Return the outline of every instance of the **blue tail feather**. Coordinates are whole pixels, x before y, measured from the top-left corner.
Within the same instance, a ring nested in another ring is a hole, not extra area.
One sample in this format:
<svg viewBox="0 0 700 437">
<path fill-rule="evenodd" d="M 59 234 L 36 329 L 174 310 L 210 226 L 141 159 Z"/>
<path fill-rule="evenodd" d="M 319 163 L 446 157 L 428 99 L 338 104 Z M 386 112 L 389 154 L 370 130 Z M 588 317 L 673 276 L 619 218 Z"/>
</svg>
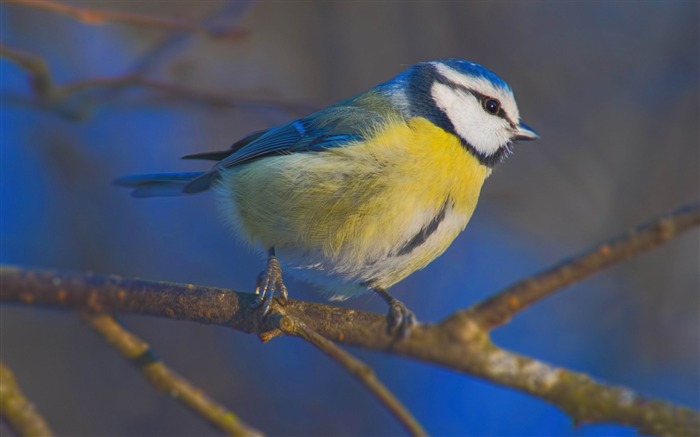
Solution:
<svg viewBox="0 0 700 437">
<path fill-rule="evenodd" d="M 132 196 L 137 197 L 158 197 L 181 196 L 189 193 L 182 190 L 186 186 L 193 180 L 205 173 L 203 172 L 183 172 L 181 173 L 162 173 L 133 175 L 120 178 L 113 181 L 116 185 L 133 188 Z"/>
</svg>

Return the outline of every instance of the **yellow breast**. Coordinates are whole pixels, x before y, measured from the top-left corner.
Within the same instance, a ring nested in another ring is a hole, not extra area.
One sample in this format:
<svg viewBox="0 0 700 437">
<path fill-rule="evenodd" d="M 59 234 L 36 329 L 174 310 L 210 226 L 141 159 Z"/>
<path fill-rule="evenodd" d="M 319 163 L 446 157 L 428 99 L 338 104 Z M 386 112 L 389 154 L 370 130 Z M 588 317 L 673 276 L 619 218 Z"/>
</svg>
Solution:
<svg viewBox="0 0 700 437">
<path fill-rule="evenodd" d="M 457 138 L 422 118 L 415 118 L 406 123 L 399 121 L 391 123 L 379 132 L 366 133 L 364 142 L 314 153 L 300 153 L 268 157 L 226 171 L 217 190 L 226 214 L 240 234 L 265 248 L 275 247 L 282 260 L 296 267 L 319 271 L 320 275 L 330 276 L 353 282 L 372 282 L 373 286 L 387 287 L 427 264 L 444 251 L 467 223 L 475 207 L 483 183 L 491 169 L 482 165 L 462 146 Z"/>
</svg>

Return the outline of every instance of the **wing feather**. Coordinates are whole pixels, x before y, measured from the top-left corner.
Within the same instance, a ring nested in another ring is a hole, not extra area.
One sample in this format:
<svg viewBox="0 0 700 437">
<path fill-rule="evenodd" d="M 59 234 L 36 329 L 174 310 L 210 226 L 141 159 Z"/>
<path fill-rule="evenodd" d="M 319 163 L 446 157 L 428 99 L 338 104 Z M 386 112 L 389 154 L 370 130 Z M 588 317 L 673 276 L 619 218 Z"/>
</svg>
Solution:
<svg viewBox="0 0 700 437">
<path fill-rule="evenodd" d="M 361 95 L 354 98 L 283 126 L 252 134 L 235 144 L 230 151 L 194 155 L 206 158 L 223 157 L 211 170 L 197 178 L 183 188 L 185 193 L 194 193 L 207 190 L 218 177 L 220 171 L 267 156 L 283 154 L 313 152 L 336 147 L 342 147 L 354 142 L 361 142 L 366 134 L 376 129 L 388 115 L 356 105 L 365 96 Z M 397 116 L 398 113 L 389 115 Z"/>
</svg>

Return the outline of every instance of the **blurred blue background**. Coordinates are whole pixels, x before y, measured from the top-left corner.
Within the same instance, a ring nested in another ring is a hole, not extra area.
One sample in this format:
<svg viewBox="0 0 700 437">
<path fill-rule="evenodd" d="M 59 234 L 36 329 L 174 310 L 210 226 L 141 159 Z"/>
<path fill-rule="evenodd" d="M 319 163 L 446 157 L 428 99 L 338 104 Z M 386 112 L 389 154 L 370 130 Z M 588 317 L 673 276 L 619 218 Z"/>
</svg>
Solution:
<svg viewBox="0 0 700 437">
<path fill-rule="evenodd" d="M 62 103 L 59 110 L 29 104 L 32 92 L 26 72 L 1 59 L 1 261 L 23 266 L 74 269 L 250 290 L 264 263 L 233 237 L 219 219 L 212 197 L 138 200 L 110 184 L 117 177 L 141 172 L 203 170 L 208 164 L 177 159 L 184 154 L 221 149 L 251 131 L 277 125 L 385 81 L 409 64 L 444 57 L 461 57 L 481 63 L 503 77 L 514 88 L 524 120 L 541 134 L 542 141 L 524 144 L 489 179 L 471 224 L 443 256 L 392 289 L 423 321 L 434 322 L 566 257 L 699 196 L 699 2 L 225 2 L 99 1 L 72 4 L 186 19 L 221 27 L 239 26 L 249 32 L 244 40 L 213 39 L 202 35 L 173 35 L 157 29 L 115 24 L 88 26 L 62 15 L 17 4 L 0 4 L 0 37 L 6 45 L 42 56 L 57 83 L 122 75 L 138 69 L 152 77 L 236 102 L 277 101 L 286 105 L 219 106 L 141 88 L 82 93 Z M 500 346 L 694 408 L 700 408 L 698 232 L 693 231 L 667 245 L 596 276 L 529 309 L 493 335 Z M 395 435 L 404 431 L 354 379 L 306 343 L 282 337 L 262 346 L 255 337 L 221 328 L 145 317 L 125 316 L 127 326 L 148 341 L 163 360 L 256 427 L 271 435 Z M 16 372 L 19 382 L 59 435 L 214 435 L 218 433 L 174 401 L 152 390 L 134 368 L 70 313 L 2 305 L 1 358 Z M 434 435 L 634 435 L 633 429 L 617 426 L 576 426 L 557 408 L 513 390 L 422 363 L 354 349 Z M 385 313 L 383 301 L 370 297 L 348 301 L 343 305 Z M 305 284 L 289 280 L 292 297 L 320 300 Z"/>
</svg>

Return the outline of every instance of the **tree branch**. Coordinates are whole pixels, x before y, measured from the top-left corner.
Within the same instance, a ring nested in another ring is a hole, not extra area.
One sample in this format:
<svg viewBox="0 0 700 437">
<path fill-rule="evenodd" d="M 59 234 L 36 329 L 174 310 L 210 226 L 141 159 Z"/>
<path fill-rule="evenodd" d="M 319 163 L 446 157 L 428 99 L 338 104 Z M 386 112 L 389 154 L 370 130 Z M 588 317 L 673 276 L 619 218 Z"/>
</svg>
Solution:
<svg viewBox="0 0 700 437">
<path fill-rule="evenodd" d="M 456 313 L 451 317 L 456 324 L 460 318 L 479 319 L 481 325 L 488 330 L 508 322 L 514 315 L 543 298 L 565 287 L 578 282 L 591 275 L 665 243 L 682 233 L 700 224 L 700 201 L 686 205 L 668 214 L 636 227 L 625 233 L 596 246 L 591 249 L 564 261 L 534 276 L 522 280 L 473 307 Z"/>
<path fill-rule="evenodd" d="M 90 326 L 103 336 L 106 341 L 116 349 L 122 356 L 137 366 L 144 376 L 154 388 L 170 396 L 204 418 L 214 426 L 232 436 L 262 436 L 261 432 L 251 428 L 245 424 L 234 414 L 210 398 L 206 394 L 170 369 L 153 354 L 148 344 L 129 332 L 109 314 L 95 314 L 83 313 L 83 317 Z"/>
<path fill-rule="evenodd" d="M 101 25 L 107 22 L 114 22 L 137 26 L 176 31 L 183 31 L 203 34 L 210 37 L 228 39 L 241 39 L 247 35 L 246 31 L 239 29 L 208 29 L 191 22 L 172 18 L 166 18 L 142 15 L 127 12 L 103 10 L 74 6 L 50 0 L 5 0 L 6 2 L 46 10 L 67 16 L 89 25 Z"/>
<path fill-rule="evenodd" d="M 0 361 L 0 417 L 7 422 L 14 431 L 23 436 L 34 436 L 51 437 L 53 433 L 44 419 L 39 413 L 31 402 L 24 396 L 16 382 L 13 373 Z"/>
<path fill-rule="evenodd" d="M 303 321 L 309 327 L 326 338 L 355 346 L 397 354 L 446 367 L 467 374 L 483 378 L 498 384 L 518 389 L 557 405 L 572 416 L 577 423 L 595 423 L 610 422 L 636 426 L 642 433 L 662 435 L 691 435 L 700 425 L 700 416 L 690 409 L 639 396 L 630 390 L 601 384 L 582 374 L 548 365 L 501 349 L 492 344 L 486 331 L 480 325 L 477 319 L 461 323 L 421 324 L 413 329 L 409 337 L 400 341 L 387 334 L 386 317 L 382 315 L 290 299 L 284 306 L 277 300 L 272 304 L 273 313 Z M 54 271 L 28 270 L 8 266 L 0 268 L 0 301 L 70 309 L 151 315 L 225 326 L 256 335 L 265 341 L 282 333 L 272 317 L 265 317 L 251 308 L 256 295 L 215 288 L 96 275 Z"/>
<path fill-rule="evenodd" d="M 520 390 L 545 400 L 563 409 L 578 423 L 618 423 L 636 427 L 640 433 L 658 435 L 693 435 L 700 429 L 700 415 L 691 409 L 640 396 L 629 389 L 602 384 L 583 374 L 552 366 L 498 347 L 492 343 L 489 336 L 491 324 L 484 322 L 483 310 L 462 311 L 438 324 L 421 324 L 413 329 L 408 338 L 400 340 L 387 334 L 386 318 L 382 315 L 289 299 L 285 305 L 275 300 L 272 306 L 273 314 L 299 321 L 327 339 L 355 346 L 397 354 L 442 366 Z M 226 326 L 245 332 L 255 334 L 265 341 L 283 333 L 275 321 L 278 317 L 265 317 L 251 307 L 256 295 L 217 288 L 58 271 L 27 270 L 8 266 L 0 268 L 0 300 L 4 301 L 72 309 L 152 315 Z M 566 279 L 556 283 L 561 287 L 679 235 L 681 231 L 698 224 L 698 205 L 694 203 L 633 232 L 640 238 L 616 238 L 607 243 L 608 249 L 597 252 L 619 254 L 594 264 L 580 263 L 585 257 L 577 257 L 550 270 L 567 272 Z M 534 293 L 529 304 L 550 293 Z M 489 308 L 482 302 L 474 308 Z M 536 276 L 532 287 L 538 290 Z"/>
<path fill-rule="evenodd" d="M 413 436 L 426 436 L 427 433 L 420 424 L 405 407 L 376 376 L 373 370 L 363 362 L 349 354 L 329 340 L 312 330 L 302 322 L 289 317 L 284 317 L 279 320 L 279 327 L 286 334 L 302 338 L 310 343 L 344 367 L 349 373 L 357 378 L 394 416 L 406 429 Z"/>
</svg>

